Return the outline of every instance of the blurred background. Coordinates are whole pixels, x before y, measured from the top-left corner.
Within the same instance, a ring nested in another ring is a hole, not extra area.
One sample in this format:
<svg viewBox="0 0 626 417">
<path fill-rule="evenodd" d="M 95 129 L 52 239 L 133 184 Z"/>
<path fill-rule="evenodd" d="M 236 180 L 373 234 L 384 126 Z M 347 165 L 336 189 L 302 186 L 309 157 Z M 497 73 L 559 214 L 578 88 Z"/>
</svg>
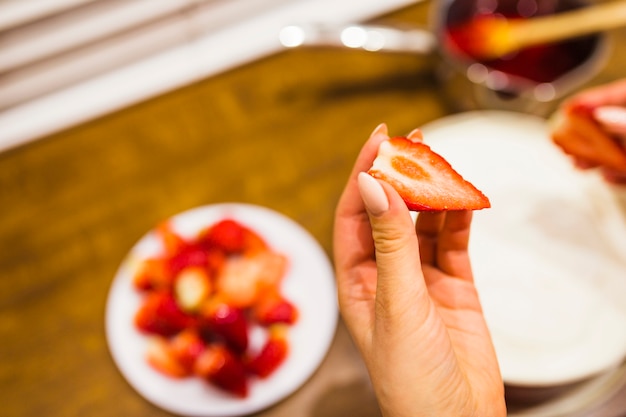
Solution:
<svg viewBox="0 0 626 417">
<path fill-rule="evenodd" d="M 419 126 L 457 111 L 444 96 L 436 74 L 437 54 L 385 53 L 329 47 L 285 49 L 277 37 L 283 26 L 313 21 L 342 24 L 360 22 L 428 27 L 431 1 L 369 0 L 1 0 L 0 5 L 0 335 L 0 414 L 8 416 L 170 416 L 142 398 L 124 380 L 109 355 L 104 330 L 104 313 L 109 286 L 124 255 L 143 234 L 161 220 L 192 207 L 223 202 L 242 202 L 265 206 L 291 217 L 310 232 L 330 257 L 334 209 L 359 148 L 375 126 L 386 121 L 391 134 L 404 134 Z M 341 322 L 327 358 L 306 384 L 282 402 L 255 415 L 264 416 L 336 417 L 351 414 L 363 417 L 379 415 L 363 366 Z M 626 76 L 626 29 L 610 31 L 611 49 L 604 66 L 582 87 L 599 84 Z M 591 402 L 577 415 L 616 417 L 626 415 L 624 389 L 605 404 Z"/>
</svg>

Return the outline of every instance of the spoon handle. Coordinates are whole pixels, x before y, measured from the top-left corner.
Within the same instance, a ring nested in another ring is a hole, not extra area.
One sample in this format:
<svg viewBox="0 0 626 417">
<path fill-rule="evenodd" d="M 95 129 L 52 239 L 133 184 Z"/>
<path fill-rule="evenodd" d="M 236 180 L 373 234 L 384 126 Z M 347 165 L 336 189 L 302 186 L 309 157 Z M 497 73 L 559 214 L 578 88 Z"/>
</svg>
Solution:
<svg viewBox="0 0 626 417">
<path fill-rule="evenodd" d="M 553 15 L 522 20 L 510 23 L 510 39 L 515 43 L 517 48 L 549 42 L 561 40 L 616 28 L 626 24 L 626 1 L 613 1 Z"/>
</svg>

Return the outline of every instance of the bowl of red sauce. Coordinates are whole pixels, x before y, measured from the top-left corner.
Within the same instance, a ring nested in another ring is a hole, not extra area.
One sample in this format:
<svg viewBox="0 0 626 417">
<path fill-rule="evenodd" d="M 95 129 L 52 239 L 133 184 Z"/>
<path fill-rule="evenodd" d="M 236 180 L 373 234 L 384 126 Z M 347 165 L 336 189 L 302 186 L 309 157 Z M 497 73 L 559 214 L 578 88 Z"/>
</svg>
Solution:
<svg viewBox="0 0 626 417">
<path fill-rule="evenodd" d="M 601 69 L 608 55 L 609 47 L 608 39 L 604 33 L 597 33 L 556 42 L 529 47 L 498 58 L 483 58 L 472 55 L 472 38 L 465 29 L 472 21 L 487 17 L 494 17 L 506 19 L 524 19 L 560 13 L 587 6 L 588 2 L 584 0 L 441 0 L 433 5 L 433 22 L 439 42 L 439 52 L 443 59 L 437 71 L 443 86 L 455 107 L 465 110 L 478 108 L 512 110 L 547 116 L 553 110 L 556 102 L 591 80 Z"/>
</svg>

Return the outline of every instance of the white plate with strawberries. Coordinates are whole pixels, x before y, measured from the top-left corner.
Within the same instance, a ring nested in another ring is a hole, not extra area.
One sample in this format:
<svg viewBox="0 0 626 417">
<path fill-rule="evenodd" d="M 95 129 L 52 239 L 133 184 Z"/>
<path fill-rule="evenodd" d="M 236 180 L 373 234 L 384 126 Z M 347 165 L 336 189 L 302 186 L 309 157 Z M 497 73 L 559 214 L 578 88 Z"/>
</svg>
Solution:
<svg viewBox="0 0 626 417">
<path fill-rule="evenodd" d="M 330 261 L 316 240 L 298 224 L 281 214 L 260 206 L 232 203 L 224 203 L 199 207 L 179 214 L 158 225 L 139 240 L 121 264 L 111 286 L 106 309 L 106 333 L 111 354 L 120 371 L 135 390 L 152 403 L 175 414 L 189 416 L 236 416 L 250 414 L 266 408 L 288 396 L 306 382 L 324 358 L 334 337 L 338 316 L 334 275 Z"/>
<path fill-rule="evenodd" d="M 474 212 L 470 250 L 476 283 L 491 332 L 505 382 L 522 386 L 551 386 L 569 383 L 597 375 L 619 365 L 626 357 L 626 215 L 624 199 L 626 190 L 611 187 L 593 172 L 577 170 L 570 159 L 551 141 L 546 121 L 530 115 L 496 111 L 479 111 L 459 114 L 435 121 L 423 127 L 424 138 L 434 151 L 445 157 L 457 171 L 489 197 L 492 208 Z"/>
</svg>

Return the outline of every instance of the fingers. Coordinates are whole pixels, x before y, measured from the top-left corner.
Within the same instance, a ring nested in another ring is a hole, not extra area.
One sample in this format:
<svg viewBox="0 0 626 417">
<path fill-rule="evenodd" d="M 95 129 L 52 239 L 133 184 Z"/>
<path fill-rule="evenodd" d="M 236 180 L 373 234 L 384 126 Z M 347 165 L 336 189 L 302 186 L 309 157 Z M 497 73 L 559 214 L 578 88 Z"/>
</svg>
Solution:
<svg viewBox="0 0 626 417">
<path fill-rule="evenodd" d="M 379 144 L 388 138 L 386 125 L 382 124 L 376 128 L 362 148 L 336 208 L 333 238 L 333 249 L 338 292 L 338 299 L 343 316 L 352 333 L 357 336 L 356 341 L 363 340 L 363 332 L 367 331 L 373 315 L 373 301 L 375 297 L 376 281 L 376 269 L 371 229 L 366 211 L 358 189 L 357 180 L 358 173 L 368 169 L 371 165 L 377 153 Z"/>
<path fill-rule="evenodd" d="M 600 106 L 593 111 L 593 116 L 602 126 L 607 132 L 617 135 L 621 137 L 626 137 L 626 108 L 619 106 Z"/>
<path fill-rule="evenodd" d="M 472 275 L 469 260 L 468 251 L 472 211 L 450 211 L 445 213 L 420 213 L 416 222 L 416 230 L 420 247 L 420 252 L 422 263 L 432 265 L 448 275 L 465 279 L 472 280 Z"/>
<path fill-rule="evenodd" d="M 359 173 L 358 178 L 359 190 L 368 213 L 375 247 L 377 271 L 378 276 L 376 297 L 379 310 L 384 317 L 394 320 L 398 317 L 403 317 L 407 309 L 414 309 L 416 305 L 428 305 L 426 292 L 420 263 L 418 242 L 415 234 L 411 217 L 405 203 L 390 185 L 376 179 L 365 173 Z"/>
<path fill-rule="evenodd" d="M 349 265 L 358 262 L 360 254 L 356 253 L 354 249 L 361 246 L 361 242 L 371 241 L 370 232 L 363 226 L 368 226 L 366 213 L 359 192 L 356 178 L 359 172 L 368 170 L 376 156 L 379 144 L 388 138 L 386 124 L 380 124 L 375 129 L 360 151 L 352 171 L 340 199 L 336 210 L 334 230 L 334 243 L 335 259 L 339 262 Z"/>
</svg>

